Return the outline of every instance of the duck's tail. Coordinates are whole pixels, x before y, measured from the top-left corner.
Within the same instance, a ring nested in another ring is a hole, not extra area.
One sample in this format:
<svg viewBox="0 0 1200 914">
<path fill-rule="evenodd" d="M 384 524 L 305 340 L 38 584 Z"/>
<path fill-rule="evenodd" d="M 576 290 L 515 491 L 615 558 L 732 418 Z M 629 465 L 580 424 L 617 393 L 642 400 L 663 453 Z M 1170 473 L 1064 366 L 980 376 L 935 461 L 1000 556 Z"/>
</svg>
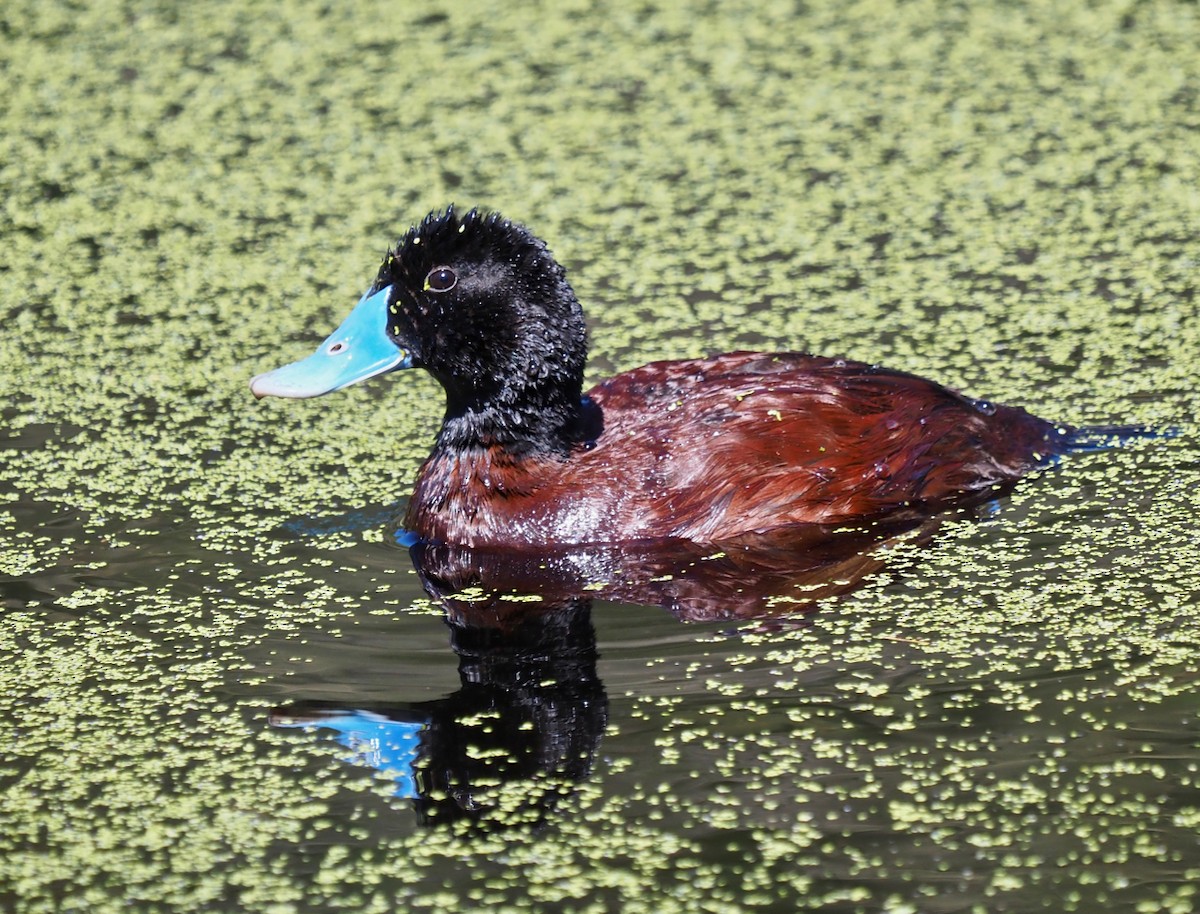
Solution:
<svg viewBox="0 0 1200 914">
<path fill-rule="evenodd" d="M 1155 428 L 1137 425 L 1096 425 L 1064 429 L 1063 447 L 1065 452 L 1084 453 L 1101 451 L 1117 447 L 1121 447 L 1140 440 L 1157 440 L 1174 438 L 1181 432 L 1177 427 Z"/>
</svg>

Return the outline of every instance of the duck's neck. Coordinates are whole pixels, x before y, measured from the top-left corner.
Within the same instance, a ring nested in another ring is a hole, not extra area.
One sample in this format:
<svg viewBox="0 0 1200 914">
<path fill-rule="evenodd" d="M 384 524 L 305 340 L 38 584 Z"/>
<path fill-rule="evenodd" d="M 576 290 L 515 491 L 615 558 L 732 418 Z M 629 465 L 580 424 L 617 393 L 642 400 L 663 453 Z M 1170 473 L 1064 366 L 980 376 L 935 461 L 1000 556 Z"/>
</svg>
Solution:
<svg viewBox="0 0 1200 914">
<path fill-rule="evenodd" d="M 436 443 L 436 450 L 454 453 L 481 451 L 502 454 L 516 462 L 529 458 L 566 457 L 573 450 L 594 440 L 601 430 L 599 408 L 581 395 L 581 381 L 541 388 L 530 385 L 515 390 L 507 386 L 484 396 L 465 396 L 447 388 L 447 410 Z"/>
</svg>

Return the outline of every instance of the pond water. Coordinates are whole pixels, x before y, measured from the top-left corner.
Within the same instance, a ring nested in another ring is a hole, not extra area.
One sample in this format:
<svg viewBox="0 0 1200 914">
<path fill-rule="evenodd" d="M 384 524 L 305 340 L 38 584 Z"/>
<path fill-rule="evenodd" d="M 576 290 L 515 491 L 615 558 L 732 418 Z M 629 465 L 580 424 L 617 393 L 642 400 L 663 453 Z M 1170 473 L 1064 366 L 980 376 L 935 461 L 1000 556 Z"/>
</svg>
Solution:
<svg viewBox="0 0 1200 914">
<path fill-rule="evenodd" d="M 381 2 L 344 10 L 297 0 L 276 5 L 12 2 L 0 14 L 0 177 L 0 726 L 0 908 L 16 912 L 347 911 L 1192 911 L 1200 874 L 1199 452 L 1197 448 L 1200 68 L 1195 4 L 1010 4 L 997 10 L 922 3 L 569 4 L 553 11 L 479 2 L 406 10 Z M 1063 460 L 992 505 L 892 543 L 866 568 L 840 569 L 802 612 L 770 612 L 701 613 L 638 604 L 634 591 L 542 592 L 541 602 L 456 593 L 462 558 L 408 551 L 392 522 L 439 422 L 440 391 L 414 372 L 312 402 L 253 401 L 248 376 L 306 353 L 360 296 L 387 244 L 411 222 L 451 201 L 495 207 L 535 228 L 565 264 L 590 319 L 592 380 L 648 360 L 749 347 L 794 348 L 884 363 L 1067 423 L 1141 422 L 1178 435 Z"/>
</svg>

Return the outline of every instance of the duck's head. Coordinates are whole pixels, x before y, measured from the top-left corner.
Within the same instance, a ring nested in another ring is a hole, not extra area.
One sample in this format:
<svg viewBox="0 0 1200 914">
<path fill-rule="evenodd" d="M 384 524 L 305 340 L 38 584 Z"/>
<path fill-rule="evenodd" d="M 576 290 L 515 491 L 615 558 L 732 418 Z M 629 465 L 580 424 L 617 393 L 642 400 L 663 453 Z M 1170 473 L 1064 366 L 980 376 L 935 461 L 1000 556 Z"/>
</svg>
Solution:
<svg viewBox="0 0 1200 914">
<path fill-rule="evenodd" d="M 578 410 L 587 345 L 582 311 L 562 269 L 541 241 L 522 227 L 498 216 L 472 210 L 461 217 L 453 209 L 431 214 L 407 232 L 387 254 L 373 283 L 344 322 L 307 358 L 252 378 L 250 386 L 256 397 L 316 397 L 375 376 L 404 368 L 425 367 L 447 391 L 447 415 L 442 437 L 465 432 L 468 444 L 496 433 L 493 426 L 506 427 L 519 436 L 526 425 L 564 425 Z M 467 427 L 455 427 L 456 420 L 465 420 Z"/>
</svg>

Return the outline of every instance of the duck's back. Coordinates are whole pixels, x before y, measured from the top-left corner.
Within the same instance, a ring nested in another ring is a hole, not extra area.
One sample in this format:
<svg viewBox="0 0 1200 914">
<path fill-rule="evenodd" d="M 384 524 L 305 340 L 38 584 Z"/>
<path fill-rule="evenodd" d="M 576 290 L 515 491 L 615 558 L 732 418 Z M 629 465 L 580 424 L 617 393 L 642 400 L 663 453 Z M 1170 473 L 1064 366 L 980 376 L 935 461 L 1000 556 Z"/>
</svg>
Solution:
<svg viewBox="0 0 1200 914">
<path fill-rule="evenodd" d="M 581 461 L 624 470 L 624 487 L 613 495 L 627 505 L 617 526 L 704 541 L 714 541 L 797 523 L 842 524 L 909 508 L 919 511 L 1013 480 L 1064 448 L 1064 432 L 1022 410 L 974 401 L 928 380 L 855 362 L 790 353 L 739 353 L 707 359 L 652 363 L 603 382 L 588 393 L 604 413 L 605 432 Z"/>
</svg>

